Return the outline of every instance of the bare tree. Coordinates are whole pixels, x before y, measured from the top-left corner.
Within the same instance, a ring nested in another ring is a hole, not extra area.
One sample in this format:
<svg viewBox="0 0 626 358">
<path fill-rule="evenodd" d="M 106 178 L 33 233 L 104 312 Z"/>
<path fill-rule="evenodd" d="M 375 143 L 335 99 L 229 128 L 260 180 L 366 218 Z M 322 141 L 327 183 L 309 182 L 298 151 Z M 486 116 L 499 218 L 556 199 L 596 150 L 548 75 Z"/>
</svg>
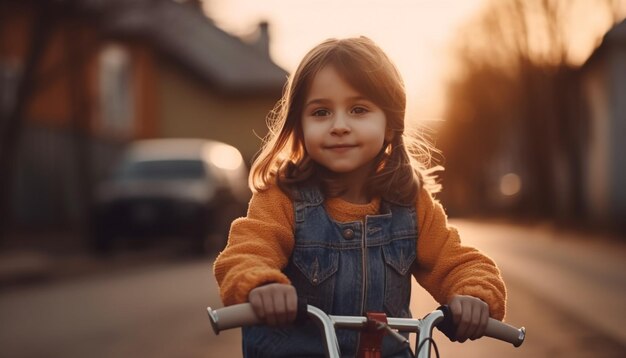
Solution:
<svg viewBox="0 0 626 358">
<path fill-rule="evenodd" d="M 475 200 L 484 203 L 489 194 L 484 187 L 491 185 L 488 166 L 494 166 L 494 152 L 511 150 L 511 156 L 518 161 L 524 187 L 516 208 L 520 212 L 541 216 L 575 215 L 581 211 L 581 142 L 585 124 L 574 109 L 576 105 L 577 65 L 571 36 L 574 25 L 582 24 L 588 11 L 604 11 L 614 22 L 622 18 L 621 1 L 605 0 L 600 2 L 588 0 L 499 0 L 490 2 L 486 10 L 475 22 L 470 24 L 459 38 L 458 57 L 464 70 L 450 86 L 449 109 L 441 136 L 442 149 L 449 168 L 445 180 L 454 183 L 455 177 L 467 178 L 467 173 L 454 173 L 454 167 L 460 163 L 471 172 L 470 190 L 479 193 Z M 474 141 L 475 154 L 468 157 L 466 148 L 460 144 Z M 467 115 L 463 110 L 470 107 L 472 126 L 467 126 Z M 594 34 L 599 40 L 605 28 Z M 488 128 L 497 128 L 500 132 L 495 133 Z M 452 187 L 464 185 L 459 182 Z"/>
<path fill-rule="evenodd" d="M 38 6 L 24 60 L 23 65 L 18 73 L 18 80 L 15 87 L 7 89 L 13 93 L 4 95 L 13 99 L 8 102 L 8 108 L 0 112 L 0 173 L 4 173 L 0 177 L 0 219 L 0 242 L 5 237 L 11 214 L 9 206 L 10 190 L 13 178 L 17 146 L 21 133 L 24 114 L 36 86 L 35 73 L 42 59 L 48 45 L 50 36 L 55 22 L 56 12 L 54 7 L 49 1 L 44 1 Z M 2 11 L 0 19 L 10 15 L 10 11 Z M 3 1 L 0 5 L 3 9 L 7 4 Z M 8 31 L 7 27 L 2 27 L 2 31 Z"/>
<path fill-rule="evenodd" d="M 18 154 L 18 147 L 24 127 L 26 111 L 37 91 L 41 91 L 54 82 L 67 78 L 70 90 L 67 99 L 71 111 L 69 120 L 73 139 L 73 152 L 78 186 L 77 190 L 83 216 L 81 223 L 88 225 L 86 212 L 90 209 L 92 180 L 91 176 L 88 125 L 90 107 L 87 94 L 84 66 L 88 58 L 94 54 L 94 45 L 86 46 L 82 40 L 80 23 L 85 21 L 86 14 L 81 12 L 79 0 L 56 1 L 43 0 L 25 3 L 24 8 L 28 11 L 33 11 L 34 15 L 31 22 L 30 35 L 26 44 L 26 52 L 22 57 L 22 65 L 18 67 L 16 86 L 6 86 L 0 82 L 0 88 L 11 92 L 2 94 L 0 98 L 8 98 L 12 100 L 0 102 L 0 179 L 0 243 L 8 233 L 12 212 L 10 202 Z M 62 36 L 64 59 L 43 71 L 41 65 L 52 40 L 55 31 Z M 11 16 L 12 5 L 18 5 L 20 1 L 0 0 L 0 31 L 14 31 L 5 25 L 9 21 L 1 21 L 6 17 Z"/>
</svg>

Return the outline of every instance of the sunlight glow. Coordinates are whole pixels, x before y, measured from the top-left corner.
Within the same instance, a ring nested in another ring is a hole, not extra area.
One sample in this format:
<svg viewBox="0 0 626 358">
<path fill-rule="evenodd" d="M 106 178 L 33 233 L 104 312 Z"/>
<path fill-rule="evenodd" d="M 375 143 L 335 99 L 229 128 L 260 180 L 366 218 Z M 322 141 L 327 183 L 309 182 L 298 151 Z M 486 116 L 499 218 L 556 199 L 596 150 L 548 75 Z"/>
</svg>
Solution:
<svg viewBox="0 0 626 358">
<path fill-rule="evenodd" d="M 208 155 L 212 163 L 219 168 L 229 170 L 235 170 L 239 168 L 243 163 L 243 159 L 241 155 L 237 149 L 229 145 L 223 144 L 216 144 L 210 148 Z"/>
<path fill-rule="evenodd" d="M 455 76 L 452 47 L 461 30 L 484 9 L 489 0 L 338 0 L 264 0 L 206 0 L 203 5 L 206 12 L 221 29 L 239 36 L 246 36 L 255 32 L 260 21 L 269 21 L 270 53 L 275 62 L 289 72 L 293 72 L 298 63 L 307 51 L 320 42 L 331 37 L 368 36 L 378 43 L 396 64 L 404 79 L 407 92 L 407 120 L 412 121 L 420 120 L 436 121 L 442 118 L 445 107 L 445 83 Z M 607 30 L 611 22 L 602 11 L 594 11 L 596 3 L 592 0 L 574 8 L 589 15 L 579 22 L 570 24 L 567 42 L 571 45 L 570 56 L 574 63 L 581 64 L 597 45 L 593 40 L 597 34 Z M 487 41 L 486 46 L 493 46 Z"/>
<path fill-rule="evenodd" d="M 500 190 L 503 195 L 508 196 L 512 196 L 518 194 L 521 190 L 522 184 L 520 176 L 514 173 L 507 173 L 501 177 L 500 182 Z"/>
</svg>

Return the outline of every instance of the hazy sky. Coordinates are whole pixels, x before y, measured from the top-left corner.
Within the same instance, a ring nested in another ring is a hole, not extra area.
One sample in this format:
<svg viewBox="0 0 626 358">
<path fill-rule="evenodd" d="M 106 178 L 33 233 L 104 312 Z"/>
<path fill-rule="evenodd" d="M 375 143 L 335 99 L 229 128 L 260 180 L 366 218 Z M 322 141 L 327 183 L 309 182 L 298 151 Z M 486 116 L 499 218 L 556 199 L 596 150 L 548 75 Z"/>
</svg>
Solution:
<svg viewBox="0 0 626 358">
<path fill-rule="evenodd" d="M 443 83 L 441 73 L 446 65 L 448 41 L 453 37 L 458 25 L 475 13 L 485 0 L 295 0 L 207 0 L 204 7 L 218 25 L 229 32 L 241 35 L 253 32 L 259 21 L 265 19 L 270 22 L 271 54 L 276 63 L 291 73 L 306 52 L 321 41 L 330 37 L 343 37 L 363 35 L 370 37 L 383 48 L 397 65 L 404 78 L 407 87 L 410 115 L 428 119 L 438 118 L 441 112 Z"/>
<path fill-rule="evenodd" d="M 204 0 L 205 9 L 218 25 L 227 31 L 239 35 L 251 34 L 261 20 L 266 20 L 270 22 L 271 54 L 274 61 L 291 73 L 307 51 L 320 42 L 330 37 L 342 37 L 364 35 L 370 37 L 380 45 L 397 65 L 405 80 L 408 98 L 408 115 L 410 119 L 440 119 L 443 110 L 444 86 L 452 61 L 450 46 L 461 25 L 466 23 L 484 7 L 486 0 L 262 0 Z M 598 33 L 586 24 L 571 26 L 571 34 L 581 34 L 574 43 L 586 46 L 581 56 L 581 63 L 595 45 L 589 43 L 590 34 Z M 585 18 L 590 18 L 595 13 L 591 11 L 585 13 Z M 597 0 L 582 0 L 583 3 L 592 4 Z"/>
</svg>

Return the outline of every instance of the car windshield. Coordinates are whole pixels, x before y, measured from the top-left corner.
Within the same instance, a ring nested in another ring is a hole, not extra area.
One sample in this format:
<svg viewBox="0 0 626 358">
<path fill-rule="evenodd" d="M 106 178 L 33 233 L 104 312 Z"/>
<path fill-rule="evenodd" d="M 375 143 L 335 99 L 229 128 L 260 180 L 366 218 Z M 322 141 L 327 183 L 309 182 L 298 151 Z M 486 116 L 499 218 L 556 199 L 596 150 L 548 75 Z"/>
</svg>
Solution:
<svg viewBox="0 0 626 358">
<path fill-rule="evenodd" d="M 199 160 L 152 160 L 148 161 L 125 162 L 117 173 L 117 179 L 128 180 L 134 180 L 138 179 L 147 180 L 167 180 L 190 179 L 198 179 L 203 178 L 206 174 L 203 162 Z"/>
</svg>

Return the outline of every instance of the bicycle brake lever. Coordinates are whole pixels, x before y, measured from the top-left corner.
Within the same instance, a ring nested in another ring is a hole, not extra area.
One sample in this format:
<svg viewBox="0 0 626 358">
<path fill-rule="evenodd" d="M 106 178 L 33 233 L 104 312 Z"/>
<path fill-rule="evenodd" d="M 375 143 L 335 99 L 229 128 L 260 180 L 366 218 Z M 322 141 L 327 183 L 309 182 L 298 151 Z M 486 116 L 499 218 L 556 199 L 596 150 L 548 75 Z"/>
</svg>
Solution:
<svg viewBox="0 0 626 358">
<path fill-rule="evenodd" d="M 409 346 L 410 344 L 409 340 L 404 336 L 398 333 L 398 332 L 391 328 L 386 324 L 379 323 L 378 328 L 383 329 L 385 329 L 387 333 L 399 341 L 404 345 Z"/>
</svg>

